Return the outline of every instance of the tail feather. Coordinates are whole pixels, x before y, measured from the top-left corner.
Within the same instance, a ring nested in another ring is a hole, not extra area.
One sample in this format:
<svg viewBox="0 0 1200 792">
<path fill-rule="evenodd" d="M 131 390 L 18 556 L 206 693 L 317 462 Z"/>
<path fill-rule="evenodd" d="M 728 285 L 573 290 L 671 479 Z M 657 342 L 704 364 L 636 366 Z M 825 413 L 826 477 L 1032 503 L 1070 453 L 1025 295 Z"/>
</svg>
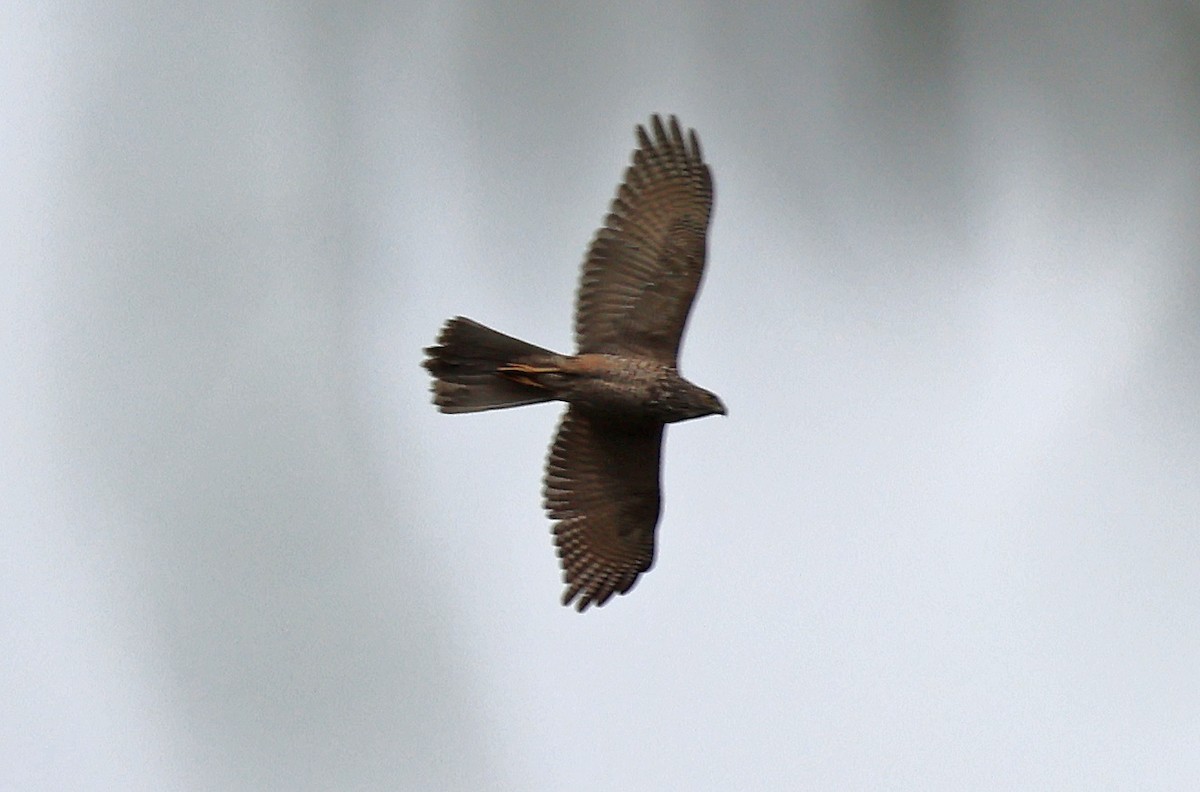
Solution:
<svg viewBox="0 0 1200 792">
<path fill-rule="evenodd" d="M 439 335 L 437 345 L 425 349 L 428 358 L 422 363 L 435 379 L 433 386 L 434 402 L 444 413 L 463 413 L 505 408 L 548 401 L 554 398 L 546 389 L 516 381 L 499 373 L 500 367 L 523 361 L 557 357 L 553 352 L 501 333 L 464 317 L 457 317 L 447 322 Z"/>
</svg>

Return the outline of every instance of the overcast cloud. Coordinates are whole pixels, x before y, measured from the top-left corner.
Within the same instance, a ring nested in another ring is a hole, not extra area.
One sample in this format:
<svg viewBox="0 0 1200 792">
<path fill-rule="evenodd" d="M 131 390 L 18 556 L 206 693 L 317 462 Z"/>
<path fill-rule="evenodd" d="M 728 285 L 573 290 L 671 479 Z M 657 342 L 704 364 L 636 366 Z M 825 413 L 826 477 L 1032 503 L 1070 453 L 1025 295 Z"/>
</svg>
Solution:
<svg viewBox="0 0 1200 792">
<path fill-rule="evenodd" d="M 0 11 L 0 161 L 4 161 L 0 346 L 0 641 L 0 788 L 68 790 L 1187 789 L 1200 783 L 1200 13 L 1189 3 L 779 3 L 746 11 L 724 4 L 108 3 L 14 3 Z M 731 414 L 670 427 L 657 566 L 627 595 L 582 615 L 559 606 L 560 574 L 540 501 L 541 469 L 557 406 L 450 417 L 435 412 L 419 360 L 445 318 L 461 313 L 538 344 L 570 352 L 572 302 L 580 261 L 634 147 L 633 126 L 658 111 L 698 130 L 717 183 L 708 272 L 683 349 L 684 374 L 721 395 Z"/>
</svg>

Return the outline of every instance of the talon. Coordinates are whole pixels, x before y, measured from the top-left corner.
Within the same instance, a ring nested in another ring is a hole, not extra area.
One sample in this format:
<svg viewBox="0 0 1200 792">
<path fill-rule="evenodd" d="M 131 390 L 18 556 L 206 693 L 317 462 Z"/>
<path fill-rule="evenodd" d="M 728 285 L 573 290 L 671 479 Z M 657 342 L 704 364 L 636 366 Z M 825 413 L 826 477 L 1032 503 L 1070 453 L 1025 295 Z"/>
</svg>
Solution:
<svg viewBox="0 0 1200 792">
<path fill-rule="evenodd" d="M 514 372 L 534 374 L 551 373 L 557 373 L 560 369 L 552 366 L 546 367 L 541 367 L 520 363 L 509 363 L 496 369 L 500 372 Z"/>
<path fill-rule="evenodd" d="M 497 368 L 498 373 L 513 381 L 525 385 L 545 389 L 546 385 L 538 381 L 530 375 L 555 373 L 560 370 L 555 367 L 541 367 L 518 363 L 510 363 Z"/>
</svg>

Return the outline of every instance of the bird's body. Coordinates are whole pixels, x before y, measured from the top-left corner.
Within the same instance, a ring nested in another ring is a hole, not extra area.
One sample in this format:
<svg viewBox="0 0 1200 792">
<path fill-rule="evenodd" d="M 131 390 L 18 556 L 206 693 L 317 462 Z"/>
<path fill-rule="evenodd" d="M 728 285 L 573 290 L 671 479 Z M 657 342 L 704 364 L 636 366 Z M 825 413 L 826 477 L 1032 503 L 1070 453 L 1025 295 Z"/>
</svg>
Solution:
<svg viewBox="0 0 1200 792">
<path fill-rule="evenodd" d="M 715 401 L 714 395 L 683 378 L 673 366 L 666 366 L 645 358 L 624 358 L 615 355 L 591 353 L 564 359 L 559 398 L 587 411 L 616 419 L 649 420 L 666 424 L 723 411 Z"/>
<path fill-rule="evenodd" d="M 693 131 L 686 142 L 674 117 L 667 131 L 658 115 L 652 118 L 654 139 L 638 126 L 639 148 L 585 262 L 576 308 L 577 355 L 559 355 L 459 316 L 447 322 L 424 364 L 434 377 L 434 401 L 444 413 L 475 412 L 556 400 L 569 403 L 550 451 L 544 493 L 567 583 L 563 604 L 576 600 L 578 609 L 604 604 L 614 593 L 625 593 L 654 560 L 654 533 L 660 510 L 659 470 L 663 425 L 726 411 L 718 396 L 684 379 L 677 370 L 677 355 L 687 317 L 702 276 L 713 185 Z"/>
</svg>

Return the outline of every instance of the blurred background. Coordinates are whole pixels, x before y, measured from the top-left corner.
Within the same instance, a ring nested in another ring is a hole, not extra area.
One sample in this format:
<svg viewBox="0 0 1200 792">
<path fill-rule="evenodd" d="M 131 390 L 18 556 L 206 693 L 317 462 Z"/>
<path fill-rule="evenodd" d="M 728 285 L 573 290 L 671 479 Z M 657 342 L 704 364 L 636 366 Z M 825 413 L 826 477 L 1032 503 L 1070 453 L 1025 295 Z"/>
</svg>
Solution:
<svg viewBox="0 0 1200 792">
<path fill-rule="evenodd" d="M 0 788 L 49 790 L 1182 789 L 1200 786 L 1200 118 L 1200 9 L 1193 3 L 874 2 L 645 4 L 12 2 L 0 14 L 1 310 L 0 331 Z M 560 574 L 540 500 L 542 463 L 559 412 L 555 405 L 469 416 L 438 415 L 418 361 L 445 318 L 461 313 L 538 344 L 570 352 L 572 303 L 580 262 L 634 148 L 633 127 L 657 111 L 698 129 L 718 187 L 708 272 L 683 351 L 684 374 L 723 397 L 731 414 L 669 429 L 657 567 L 628 595 L 583 615 L 559 606 Z"/>
</svg>

